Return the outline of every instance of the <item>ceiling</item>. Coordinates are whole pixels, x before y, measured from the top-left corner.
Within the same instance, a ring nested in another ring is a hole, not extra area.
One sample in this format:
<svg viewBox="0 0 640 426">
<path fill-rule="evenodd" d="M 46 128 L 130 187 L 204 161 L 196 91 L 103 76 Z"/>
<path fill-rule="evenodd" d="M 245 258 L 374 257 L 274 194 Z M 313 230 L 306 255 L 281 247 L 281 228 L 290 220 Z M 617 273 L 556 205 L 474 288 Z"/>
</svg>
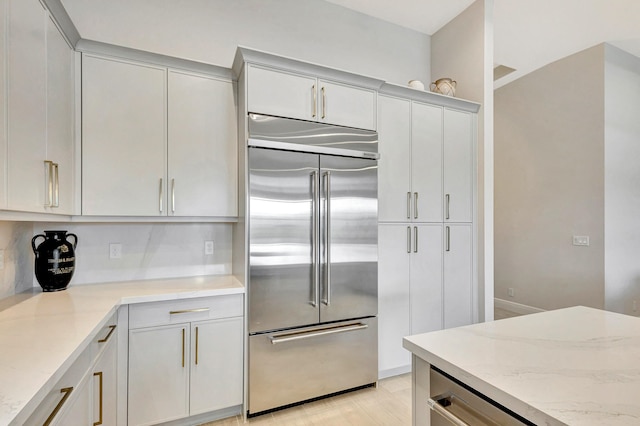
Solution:
<svg viewBox="0 0 640 426">
<path fill-rule="evenodd" d="M 633 54 L 640 57 L 640 1 L 636 0 L 494 0 L 494 64 L 512 67 L 516 71 L 496 81 L 495 87 L 499 87 L 547 64 L 600 43 L 608 42 Z M 392 8 L 387 0 L 327 0 L 334 3 L 386 21 L 432 35 L 475 0 L 394 0 Z"/>
</svg>

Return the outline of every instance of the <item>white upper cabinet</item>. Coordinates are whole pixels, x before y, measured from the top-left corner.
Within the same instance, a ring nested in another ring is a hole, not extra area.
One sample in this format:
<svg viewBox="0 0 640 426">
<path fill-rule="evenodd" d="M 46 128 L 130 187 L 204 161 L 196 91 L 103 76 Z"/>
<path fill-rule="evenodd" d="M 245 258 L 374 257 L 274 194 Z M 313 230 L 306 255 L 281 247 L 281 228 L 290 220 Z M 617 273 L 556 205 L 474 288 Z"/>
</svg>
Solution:
<svg viewBox="0 0 640 426">
<path fill-rule="evenodd" d="M 62 35 L 52 20 L 48 17 L 47 24 L 47 149 L 46 158 L 53 163 L 53 211 L 57 213 L 73 214 L 74 175 L 73 171 L 74 145 L 74 52 Z"/>
<path fill-rule="evenodd" d="M 442 108 L 398 98 L 381 95 L 378 98 L 378 125 L 380 158 L 379 165 L 379 222 L 442 222 Z"/>
<path fill-rule="evenodd" d="M 3 188 L 7 194 L 6 203 L 3 207 L 11 210 L 71 214 L 73 207 L 73 149 L 74 145 L 73 122 L 74 105 L 73 78 L 73 51 L 38 0 L 12 0 L 8 2 L 7 63 L 7 173 Z"/>
<path fill-rule="evenodd" d="M 444 221 L 449 222 L 471 222 L 473 211 L 473 172 L 475 168 L 473 162 L 473 131 L 474 127 L 472 114 L 467 112 L 445 109 L 444 116 L 444 198 Z"/>
<path fill-rule="evenodd" d="M 380 159 L 378 165 L 378 195 L 379 199 L 378 218 L 379 222 L 396 222 L 411 221 L 411 174 L 411 102 L 407 100 L 384 96 L 378 96 L 378 127 Z"/>
<path fill-rule="evenodd" d="M 233 82 L 170 70 L 168 76 L 168 179 L 170 199 L 169 206 L 169 214 L 177 216 L 237 216 L 237 141 L 236 108 Z"/>
<path fill-rule="evenodd" d="M 83 166 L 82 187 L 82 214 L 101 216 L 204 216 L 228 217 L 237 216 L 237 136 L 235 90 L 232 81 L 140 63 L 85 54 L 83 60 L 82 98 L 83 122 L 82 162 Z"/>
<path fill-rule="evenodd" d="M 365 129 L 376 129 L 376 94 L 374 90 L 354 86 L 303 74 L 266 68 L 261 66 L 248 65 L 248 112 L 307 120 Z"/>
<path fill-rule="evenodd" d="M 37 0 L 10 0 L 9 5 L 9 21 L 7 66 L 8 70 L 8 160 L 7 168 L 8 209 L 35 212 L 45 212 L 45 203 L 50 204 L 51 193 L 45 181 L 50 178 L 49 168 L 45 167 L 46 153 L 47 74 L 46 31 L 47 12 Z"/>
<path fill-rule="evenodd" d="M 166 69 L 85 55 L 83 59 L 82 98 L 82 184 L 82 215 L 106 215 L 151 216 L 165 214 L 167 209 L 166 179 L 166 114 L 165 105 Z"/>
</svg>

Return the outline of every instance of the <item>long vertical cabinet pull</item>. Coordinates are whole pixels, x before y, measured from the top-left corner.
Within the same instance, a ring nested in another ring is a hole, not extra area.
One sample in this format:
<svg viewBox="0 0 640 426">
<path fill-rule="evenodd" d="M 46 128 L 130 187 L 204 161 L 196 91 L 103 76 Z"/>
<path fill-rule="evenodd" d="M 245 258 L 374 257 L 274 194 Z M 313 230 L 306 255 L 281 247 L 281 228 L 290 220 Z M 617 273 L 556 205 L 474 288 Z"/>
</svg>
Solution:
<svg viewBox="0 0 640 426">
<path fill-rule="evenodd" d="M 417 253 L 418 251 L 418 227 L 416 226 L 414 226 L 414 253 Z"/>
<path fill-rule="evenodd" d="M 172 178 L 171 183 L 171 209 L 172 213 L 175 213 L 175 178 Z"/>
<path fill-rule="evenodd" d="M 185 330 L 186 329 L 182 328 L 182 366 L 184 369 L 185 365 L 185 341 L 186 337 L 185 334 Z"/>
<path fill-rule="evenodd" d="M 48 160 L 44 160 L 45 184 L 45 189 L 46 197 L 44 207 L 53 207 L 53 162 Z"/>
<path fill-rule="evenodd" d="M 446 194 L 445 197 L 445 217 L 447 220 L 450 219 L 450 194 Z"/>
<path fill-rule="evenodd" d="M 312 97 L 313 101 L 312 108 L 312 118 L 316 118 L 317 112 L 317 91 L 315 83 L 312 87 Z"/>
<path fill-rule="evenodd" d="M 323 87 L 321 88 L 322 96 L 322 114 L 321 118 L 324 119 L 325 119 L 326 115 L 326 94 L 325 87 Z"/>
<path fill-rule="evenodd" d="M 95 377 L 98 377 L 99 381 L 99 420 L 93 423 L 94 426 L 98 426 L 103 424 L 103 372 L 96 372 L 92 375 Z"/>
<path fill-rule="evenodd" d="M 418 219 L 418 192 L 414 192 L 414 219 Z"/>
<path fill-rule="evenodd" d="M 160 178 L 159 185 L 159 212 L 162 213 L 163 211 L 163 178 Z"/>
<path fill-rule="evenodd" d="M 198 361 L 199 343 L 199 331 L 197 325 L 195 328 L 195 365 L 198 365 Z"/>
<path fill-rule="evenodd" d="M 312 255 L 312 299 L 310 302 L 311 306 L 316 307 L 318 303 L 319 291 L 318 292 L 319 271 L 318 252 L 317 248 L 318 242 L 319 214 L 318 216 L 318 172 L 314 170 L 311 174 L 311 188 L 312 210 L 312 231 L 311 236 L 312 240 L 311 244 L 312 250 L 311 257 Z"/>
<path fill-rule="evenodd" d="M 448 226 L 446 226 L 446 242 L 445 249 L 448 253 L 450 250 L 450 227 Z"/>
<path fill-rule="evenodd" d="M 411 192 L 407 192 L 407 219 L 411 219 Z"/>
<path fill-rule="evenodd" d="M 409 226 L 407 226 L 407 253 L 411 253 L 411 227 Z"/>
<path fill-rule="evenodd" d="M 57 163 L 52 163 L 54 179 L 54 195 L 52 207 L 59 207 L 59 191 L 60 193 L 59 184 L 59 164 Z"/>
<path fill-rule="evenodd" d="M 330 220 L 331 204 L 330 200 L 331 196 L 331 176 L 329 171 L 325 171 L 323 175 L 325 182 L 325 212 L 324 216 L 325 224 L 325 236 L 324 234 L 325 242 L 324 246 L 325 252 L 325 285 L 326 297 L 323 303 L 327 306 L 329 306 L 331 301 L 331 253 L 330 244 L 331 237 Z"/>
</svg>

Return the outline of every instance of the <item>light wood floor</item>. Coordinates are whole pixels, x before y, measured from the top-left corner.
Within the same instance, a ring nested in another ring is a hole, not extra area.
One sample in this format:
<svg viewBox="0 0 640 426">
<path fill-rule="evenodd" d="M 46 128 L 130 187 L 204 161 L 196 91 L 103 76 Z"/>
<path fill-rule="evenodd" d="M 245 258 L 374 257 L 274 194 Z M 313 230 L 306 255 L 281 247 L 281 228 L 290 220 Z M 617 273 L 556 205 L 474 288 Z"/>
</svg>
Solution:
<svg viewBox="0 0 640 426">
<path fill-rule="evenodd" d="M 312 425 L 335 426 L 398 426 L 411 424 L 411 378 L 410 373 L 378 381 L 378 388 L 367 388 L 325 399 L 320 400 L 249 419 L 246 424 L 254 425 L 303 426 Z M 209 423 L 202 426 L 239 426 L 244 424 L 241 415 L 231 418 Z"/>
</svg>

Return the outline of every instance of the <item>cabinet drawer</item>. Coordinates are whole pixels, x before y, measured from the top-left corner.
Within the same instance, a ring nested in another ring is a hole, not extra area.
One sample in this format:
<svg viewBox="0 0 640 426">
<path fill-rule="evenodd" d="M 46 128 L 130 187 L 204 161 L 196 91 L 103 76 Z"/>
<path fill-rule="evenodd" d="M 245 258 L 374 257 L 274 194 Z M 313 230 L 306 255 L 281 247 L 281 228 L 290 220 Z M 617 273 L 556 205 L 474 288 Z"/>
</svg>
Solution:
<svg viewBox="0 0 640 426">
<path fill-rule="evenodd" d="M 243 316 L 243 296 L 239 294 L 208 297 L 137 304 L 129 306 L 129 329 L 171 324 L 238 316 Z"/>
<path fill-rule="evenodd" d="M 106 346 L 109 341 L 116 339 L 117 333 L 116 327 L 117 325 L 117 310 L 109 319 L 105 324 L 93 337 L 89 345 L 89 349 L 91 356 L 92 361 L 96 359 L 102 349 Z"/>
</svg>

